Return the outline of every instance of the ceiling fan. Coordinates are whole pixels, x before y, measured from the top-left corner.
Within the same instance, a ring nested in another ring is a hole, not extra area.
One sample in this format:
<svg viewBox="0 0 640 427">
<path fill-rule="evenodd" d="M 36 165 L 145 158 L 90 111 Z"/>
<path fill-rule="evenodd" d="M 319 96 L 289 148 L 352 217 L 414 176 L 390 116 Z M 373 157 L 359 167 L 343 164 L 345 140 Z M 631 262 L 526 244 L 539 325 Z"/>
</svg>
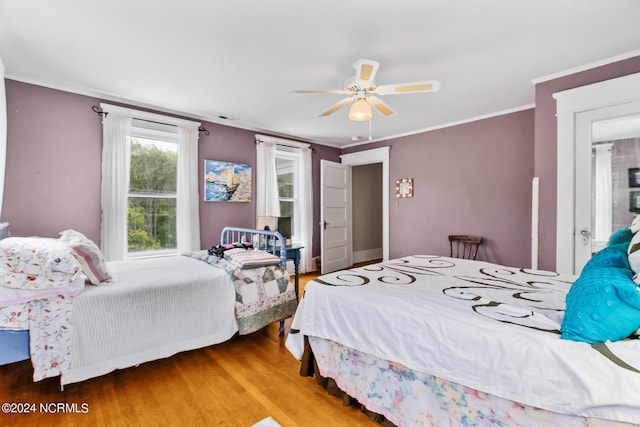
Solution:
<svg viewBox="0 0 640 427">
<path fill-rule="evenodd" d="M 328 116 L 346 105 L 351 104 L 349 111 L 349 119 L 355 121 L 367 121 L 372 119 L 372 108 L 388 117 L 396 114 L 395 110 L 376 96 L 428 92 L 434 92 L 439 90 L 441 86 L 440 82 L 434 80 L 395 84 L 382 85 L 378 86 L 374 80 L 380 65 L 376 60 L 359 59 L 354 65 L 355 71 L 355 81 L 348 81 L 344 89 L 312 90 L 296 90 L 295 93 L 317 93 L 344 94 L 348 95 L 320 114 L 320 116 Z"/>
</svg>

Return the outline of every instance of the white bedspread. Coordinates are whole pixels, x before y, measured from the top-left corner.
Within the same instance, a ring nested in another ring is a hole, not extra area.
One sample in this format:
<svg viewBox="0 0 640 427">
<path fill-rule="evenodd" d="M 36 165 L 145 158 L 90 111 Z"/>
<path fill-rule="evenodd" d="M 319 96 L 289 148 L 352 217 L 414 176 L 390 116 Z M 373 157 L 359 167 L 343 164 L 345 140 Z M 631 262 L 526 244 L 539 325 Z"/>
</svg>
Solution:
<svg viewBox="0 0 640 427">
<path fill-rule="evenodd" d="M 71 368 L 61 376 L 61 384 L 68 384 L 105 374 L 114 370 L 134 366 L 140 363 L 170 356 L 177 353 L 226 341 L 238 330 L 234 314 L 235 294 L 231 280 L 226 272 L 185 256 L 107 263 L 114 279 L 112 284 L 99 286 L 87 286 L 73 301 L 73 331 Z M 152 287 L 156 291 L 148 292 Z"/>
<path fill-rule="evenodd" d="M 640 424 L 640 341 L 636 340 L 608 343 L 599 350 L 587 344 L 559 339 L 559 331 L 564 311 L 564 297 L 575 277 L 558 275 L 549 272 L 520 270 L 483 262 L 428 256 L 416 256 L 327 275 L 307 284 L 287 341 L 287 348 L 299 359 L 302 353 L 302 335 L 314 336 L 338 342 L 357 350 L 494 395 L 525 404 L 565 414 L 598 417 Z M 605 355 L 607 349 L 614 354 Z"/>
</svg>

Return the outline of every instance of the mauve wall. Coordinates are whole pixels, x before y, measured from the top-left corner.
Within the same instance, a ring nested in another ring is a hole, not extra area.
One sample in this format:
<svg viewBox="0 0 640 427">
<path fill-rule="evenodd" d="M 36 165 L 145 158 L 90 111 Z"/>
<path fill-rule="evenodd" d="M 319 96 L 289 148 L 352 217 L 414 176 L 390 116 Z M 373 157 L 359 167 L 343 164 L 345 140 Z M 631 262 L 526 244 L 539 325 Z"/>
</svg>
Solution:
<svg viewBox="0 0 640 427">
<path fill-rule="evenodd" d="M 433 131 L 349 149 L 344 152 L 354 152 L 382 146 L 390 146 L 390 258 L 414 254 L 449 254 L 448 234 L 476 234 L 484 237 L 484 242 L 478 254 L 478 259 L 515 266 L 530 266 L 531 181 L 533 170 L 533 137 L 534 111 L 531 109 Z M 407 199 L 395 199 L 395 179 L 414 178 L 414 197 Z"/>
<path fill-rule="evenodd" d="M 252 202 L 204 202 L 203 197 L 204 192 L 202 184 L 199 185 L 200 197 L 201 248 L 207 248 L 219 244 L 221 231 L 224 226 L 231 226 L 253 228 L 255 223 L 255 132 L 225 126 L 206 123 L 205 127 L 210 131 L 210 135 L 200 134 L 198 155 L 199 159 L 199 177 L 204 176 L 204 160 L 216 160 L 248 164 L 252 165 Z"/>
<path fill-rule="evenodd" d="M 5 79 L 7 96 L 7 163 L 2 220 L 11 222 L 11 234 L 18 236 L 31 236 L 57 237 L 59 232 L 67 228 L 73 228 L 83 233 L 96 242 L 100 242 L 100 233 L 101 127 L 100 117 L 91 111 L 91 106 L 99 103 L 95 99 Z"/>
<path fill-rule="evenodd" d="M 640 55 L 632 58 L 537 84 L 535 88 L 535 149 L 534 176 L 540 177 L 539 254 L 539 265 L 540 269 L 555 270 L 556 264 L 556 253 L 557 179 L 557 138 L 556 103 L 552 96 L 553 93 L 623 76 L 640 72 Z"/>
<path fill-rule="evenodd" d="M 8 125 L 8 136 L 6 182 L 2 220 L 11 222 L 12 235 L 55 237 L 65 228 L 74 228 L 99 243 L 101 214 L 100 200 L 102 131 L 101 118 L 90 108 L 101 103 L 99 99 L 5 79 L 7 93 Z M 251 164 L 254 169 L 253 178 L 255 183 L 255 132 L 206 122 L 202 122 L 211 135 L 200 134 L 199 147 L 199 175 L 203 176 L 203 164 L 205 159 L 219 160 Z M 226 225 L 253 227 L 255 223 L 255 184 L 251 203 L 200 202 L 201 244 L 203 249 L 218 243 L 221 229 Z M 319 163 L 321 158 L 339 162 L 339 149 L 314 145 L 313 166 L 314 189 L 319 188 Z M 314 194 L 314 224 L 319 223 L 319 194 Z M 317 226 L 314 230 L 314 255 L 319 255 L 320 249 Z M 200 183 L 200 195 L 204 191 Z"/>
<path fill-rule="evenodd" d="M 416 253 L 448 254 L 446 235 L 453 232 L 482 234 L 487 240 L 478 257 L 491 261 L 518 266 L 530 266 L 531 178 L 540 176 L 540 215 L 539 266 L 544 269 L 555 270 L 556 222 L 556 132 L 555 103 L 552 93 L 621 76 L 640 72 L 640 56 L 538 84 L 535 88 L 536 109 L 519 112 L 443 129 L 344 150 L 348 153 L 388 145 L 393 147 L 390 153 L 390 188 L 394 188 L 395 178 L 412 177 L 417 181 L 414 199 L 400 200 L 398 208 L 393 193 L 390 202 L 390 257 Z M 2 220 L 11 222 L 13 235 L 56 236 L 59 231 L 73 227 L 100 242 L 100 167 L 102 127 L 98 116 L 90 110 L 101 100 L 6 79 L 8 134 L 6 184 Z M 205 158 L 255 164 L 254 132 L 203 122 L 212 134 L 200 134 L 200 168 Z M 217 240 L 223 225 L 253 226 L 254 203 L 201 203 L 201 226 L 202 246 L 207 247 Z M 323 158 L 338 162 L 340 150 L 316 144 L 313 160 L 314 216 L 313 256 L 319 255 L 319 161 Z"/>
</svg>

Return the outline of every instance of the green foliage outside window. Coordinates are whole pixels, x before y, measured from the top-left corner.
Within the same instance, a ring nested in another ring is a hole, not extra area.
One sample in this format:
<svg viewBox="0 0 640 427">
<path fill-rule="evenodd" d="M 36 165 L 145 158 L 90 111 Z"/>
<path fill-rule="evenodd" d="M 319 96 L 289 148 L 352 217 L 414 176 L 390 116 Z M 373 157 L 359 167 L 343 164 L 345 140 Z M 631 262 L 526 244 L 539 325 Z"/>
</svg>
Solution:
<svg viewBox="0 0 640 427">
<path fill-rule="evenodd" d="M 152 141 L 134 138 L 132 142 L 131 157 L 128 211 L 128 246 L 129 252 L 151 251 L 176 248 L 176 195 L 177 173 L 177 154 L 175 150 L 162 149 Z"/>
<path fill-rule="evenodd" d="M 296 199 L 295 188 L 295 171 L 297 167 L 296 160 L 289 158 L 276 156 L 276 168 L 280 210 L 280 216 L 291 218 L 291 229 L 295 230 L 296 219 L 295 214 L 295 203 Z"/>
</svg>

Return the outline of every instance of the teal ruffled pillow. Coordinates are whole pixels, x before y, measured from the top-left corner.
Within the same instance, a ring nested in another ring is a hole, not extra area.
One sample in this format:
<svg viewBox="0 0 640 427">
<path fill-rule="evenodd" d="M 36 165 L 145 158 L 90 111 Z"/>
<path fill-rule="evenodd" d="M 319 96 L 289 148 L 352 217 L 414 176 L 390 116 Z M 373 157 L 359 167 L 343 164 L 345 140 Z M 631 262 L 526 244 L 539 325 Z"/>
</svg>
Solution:
<svg viewBox="0 0 640 427">
<path fill-rule="evenodd" d="M 566 309 L 561 328 L 561 337 L 565 339 L 590 343 L 621 340 L 629 336 L 640 327 L 640 289 L 632 280 L 632 274 L 626 255 L 626 248 L 629 243 L 616 243 L 595 254 L 585 266 L 579 278 L 575 281 L 566 297 Z"/>
<path fill-rule="evenodd" d="M 584 274 L 585 272 L 595 268 L 596 269 L 608 267 L 622 268 L 623 269 L 630 270 L 628 256 L 626 250 L 629 243 L 619 243 L 607 247 L 604 249 L 596 253 L 587 263 L 584 267 L 581 274 Z"/>
<path fill-rule="evenodd" d="M 624 243 L 628 244 L 632 240 L 633 234 L 632 229 L 628 227 L 626 228 L 618 229 L 611 235 L 608 242 L 608 246 Z"/>
</svg>

